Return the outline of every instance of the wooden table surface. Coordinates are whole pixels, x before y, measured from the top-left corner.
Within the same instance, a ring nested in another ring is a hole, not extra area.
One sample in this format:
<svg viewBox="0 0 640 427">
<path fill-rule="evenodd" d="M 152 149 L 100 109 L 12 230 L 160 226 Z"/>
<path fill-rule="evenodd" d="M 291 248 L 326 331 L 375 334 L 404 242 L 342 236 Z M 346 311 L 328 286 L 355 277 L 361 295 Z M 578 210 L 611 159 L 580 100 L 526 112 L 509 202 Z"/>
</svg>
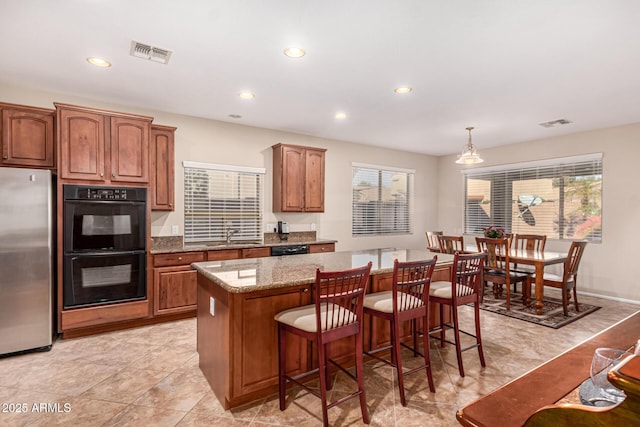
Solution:
<svg viewBox="0 0 640 427">
<path fill-rule="evenodd" d="M 533 370 L 467 405 L 457 412 L 456 416 L 461 425 L 474 427 L 485 426 L 522 426 L 533 413 L 544 406 L 556 403 L 570 392 L 580 386 L 582 382 L 590 376 L 590 366 L 595 349 L 601 347 L 628 349 L 636 343 L 640 334 L 640 312 L 637 312 Z"/>
</svg>

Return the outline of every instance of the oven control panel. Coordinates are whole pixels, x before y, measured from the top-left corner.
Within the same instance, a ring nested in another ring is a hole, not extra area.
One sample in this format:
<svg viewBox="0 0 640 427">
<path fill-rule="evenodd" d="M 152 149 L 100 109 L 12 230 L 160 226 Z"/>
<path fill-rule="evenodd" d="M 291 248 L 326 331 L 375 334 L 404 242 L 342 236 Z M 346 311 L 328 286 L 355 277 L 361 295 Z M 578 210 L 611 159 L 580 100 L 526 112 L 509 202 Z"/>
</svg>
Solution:
<svg viewBox="0 0 640 427">
<path fill-rule="evenodd" d="M 71 185 L 64 185 L 64 195 L 65 200 L 102 200 L 107 201 L 111 200 L 118 201 L 146 201 L 146 189 L 133 187 L 95 187 Z"/>
<path fill-rule="evenodd" d="M 103 189 L 91 188 L 86 189 L 82 189 L 79 194 L 80 198 L 85 199 L 110 200 L 127 200 L 127 193 L 128 189 L 124 188 L 107 188 Z"/>
</svg>

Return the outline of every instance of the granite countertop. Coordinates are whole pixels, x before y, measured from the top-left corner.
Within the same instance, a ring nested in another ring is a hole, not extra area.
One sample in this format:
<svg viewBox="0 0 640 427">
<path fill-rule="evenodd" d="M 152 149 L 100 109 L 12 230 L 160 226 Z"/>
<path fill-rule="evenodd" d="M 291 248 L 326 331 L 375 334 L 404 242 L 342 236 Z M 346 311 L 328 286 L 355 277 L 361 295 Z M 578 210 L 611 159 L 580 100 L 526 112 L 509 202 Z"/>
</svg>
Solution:
<svg viewBox="0 0 640 427">
<path fill-rule="evenodd" d="M 265 237 L 264 242 L 256 243 L 251 243 L 233 242 L 229 244 L 220 243 L 204 244 L 184 244 L 182 236 L 168 236 L 152 237 L 152 245 L 150 251 L 151 254 L 161 254 L 183 252 L 208 251 L 215 250 L 238 249 L 291 245 L 304 244 L 325 244 L 336 243 L 338 240 L 324 239 L 316 239 L 315 232 L 311 233 L 305 232 L 295 233 L 291 233 L 288 240 L 280 240 L 276 233 L 265 233 Z"/>
<path fill-rule="evenodd" d="M 316 268 L 325 271 L 347 270 L 365 265 L 370 261 L 372 262 L 371 275 L 393 272 L 393 260 L 406 261 L 430 259 L 437 255 L 438 259 L 437 265 L 444 265 L 451 264 L 453 260 L 453 255 L 429 252 L 425 250 L 385 248 L 360 251 L 350 251 L 257 258 L 223 261 L 214 261 L 194 263 L 190 265 L 208 279 L 217 284 L 230 293 L 242 293 L 273 289 L 304 284 L 314 283 Z"/>
</svg>

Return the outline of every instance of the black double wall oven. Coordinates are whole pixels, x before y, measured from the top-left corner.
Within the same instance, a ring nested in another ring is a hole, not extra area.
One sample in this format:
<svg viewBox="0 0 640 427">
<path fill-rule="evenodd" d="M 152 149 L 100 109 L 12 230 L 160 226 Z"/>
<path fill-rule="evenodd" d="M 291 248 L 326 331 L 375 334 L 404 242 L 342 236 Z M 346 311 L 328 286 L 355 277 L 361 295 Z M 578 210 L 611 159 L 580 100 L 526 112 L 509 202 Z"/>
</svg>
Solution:
<svg viewBox="0 0 640 427">
<path fill-rule="evenodd" d="M 106 187 L 79 185 L 63 185 L 63 304 L 64 308 L 72 308 L 127 301 L 141 300 L 146 298 L 146 208 L 147 190 L 143 188 L 127 187 Z"/>
</svg>

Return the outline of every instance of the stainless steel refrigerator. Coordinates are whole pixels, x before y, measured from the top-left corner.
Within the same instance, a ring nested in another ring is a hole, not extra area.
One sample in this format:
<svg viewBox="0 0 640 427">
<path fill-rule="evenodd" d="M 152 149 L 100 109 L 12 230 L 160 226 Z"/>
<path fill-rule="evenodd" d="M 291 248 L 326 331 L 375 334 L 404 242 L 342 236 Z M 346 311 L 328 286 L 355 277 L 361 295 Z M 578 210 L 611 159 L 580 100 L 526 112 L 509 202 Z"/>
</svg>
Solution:
<svg viewBox="0 0 640 427">
<path fill-rule="evenodd" d="M 53 333 L 53 304 L 54 198 L 51 171 L 16 168 L 0 168 L 0 355 L 30 350 L 45 350 L 51 348 Z"/>
</svg>

